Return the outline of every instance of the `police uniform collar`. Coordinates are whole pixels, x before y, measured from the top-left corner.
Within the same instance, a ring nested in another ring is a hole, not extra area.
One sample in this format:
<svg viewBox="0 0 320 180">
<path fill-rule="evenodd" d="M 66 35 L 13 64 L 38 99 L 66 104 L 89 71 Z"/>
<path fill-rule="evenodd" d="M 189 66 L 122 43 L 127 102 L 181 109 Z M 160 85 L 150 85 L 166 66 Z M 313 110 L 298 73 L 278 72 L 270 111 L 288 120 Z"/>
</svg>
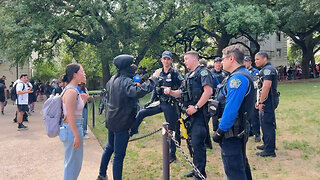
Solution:
<svg viewBox="0 0 320 180">
<path fill-rule="evenodd" d="M 244 67 L 246 66 L 242 65 L 240 66 L 234 70 L 231 74 L 232 74 L 237 71 L 243 68 L 246 68 Z"/>
<path fill-rule="evenodd" d="M 195 71 L 199 70 L 205 66 L 202 66 L 198 65 L 193 72 L 197 72 Z M 191 72 L 192 72 L 192 71 L 191 70 Z"/>
<path fill-rule="evenodd" d="M 271 65 L 270 61 L 269 63 L 268 61 L 263 67 L 263 68 L 267 66 L 267 65 Z"/>
<path fill-rule="evenodd" d="M 223 70 L 217 71 L 214 69 L 212 70 L 216 73 L 221 73 L 222 71 Z"/>
<path fill-rule="evenodd" d="M 173 72 L 172 66 L 171 68 L 170 66 L 167 73 L 165 71 L 164 73 L 164 68 L 162 68 L 162 73 L 168 74 L 168 73 Z"/>
</svg>

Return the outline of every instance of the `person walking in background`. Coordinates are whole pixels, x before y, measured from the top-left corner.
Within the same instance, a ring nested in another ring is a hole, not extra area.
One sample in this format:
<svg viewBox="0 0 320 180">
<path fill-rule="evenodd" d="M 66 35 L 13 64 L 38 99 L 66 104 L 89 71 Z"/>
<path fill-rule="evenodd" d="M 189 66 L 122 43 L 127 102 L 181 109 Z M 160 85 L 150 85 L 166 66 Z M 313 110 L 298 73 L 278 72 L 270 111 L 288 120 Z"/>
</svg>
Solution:
<svg viewBox="0 0 320 180">
<path fill-rule="evenodd" d="M 4 115 L 4 108 L 7 102 L 6 100 L 7 98 L 7 89 L 5 85 L 5 81 L 2 79 L 0 79 L 0 100 L 1 114 Z"/>
<path fill-rule="evenodd" d="M 30 116 L 33 111 L 34 113 L 34 108 L 36 100 L 37 100 L 37 96 L 36 94 L 37 90 L 37 86 L 35 85 L 35 81 L 32 79 L 30 79 L 29 82 L 30 85 L 33 91 L 33 92 L 29 94 L 28 100 L 29 106 L 29 114 Z"/>
<path fill-rule="evenodd" d="M 52 94 L 53 96 L 58 95 L 60 95 L 62 92 L 64 88 L 63 84 L 65 84 L 60 80 L 63 78 L 59 78 L 61 79 L 57 80 L 57 87 L 52 90 Z"/>
<path fill-rule="evenodd" d="M 52 92 L 53 88 L 53 86 L 51 86 L 51 85 L 48 81 L 45 86 L 45 93 L 47 100 L 49 98 Z"/>
<path fill-rule="evenodd" d="M 17 117 L 18 127 L 18 131 L 25 130 L 29 129 L 28 128 L 27 126 L 23 125 L 22 121 L 23 119 L 24 114 L 29 111 L 28 103 L 28 99 L 29 93 L 33 93 L 32 88 L 28 88 L 27 84 L 26 84 L 28 81 L 28 75 L 26 74 L 22 74 L 20 77 L 20 79 L 16 81 L 17 85 L 16 86 L 17 100 L 16 98 L 17 110 Z"/>
<path fill-rule="evenodd" d="M 106 108 L 106 128 L 108 128 L 108 139 L 105 150 L 102 155 L 99 173 L 97 180 L 106 180 L 107 178 L 106 171 L 112 154 L 114 154 L 113 167 L 113 180 L 122 180 L 123 163 L 126 153 L 129 137 L 129 130 L 135 120 L 135 116 L 137 111 L 137 99 L 142 97 L 153 90 L 158 82 L 157 78 L 160 72 L 155 73 L 154 77 L 139 85 L 132 80 L 136 69 L 133 64 L 134 56 L 126 55 L 120 55 L 114 58 L 113 62 L 117 70 L 117 74 L 111 77 L 106 86 L 106 95 L 107 99 Z"/>
<path fill-rule="evenodd" d="M 86 82 L 86 78 L 85 73 L 82 66 L 79 64 L 72 63 L 74 64 L 69 64 L 66 68 L 65 74 L 62 80 L 67 83 L 64 94 L 62 94 L 62 105 L 63 109 L 64 119 L 62 119 L 62 123 L 59 136 L 64 145 L 64 153 L 65 157 L 64 166 L 64 180 L 76 180 L 79 175 L 82 166 L 83 156 L 83 135 L 82 120 L 83 122 L 82 113 L 83 107 L 87 100 L 87 93 L 79 94 L 76 88 L 78 84 L 82 82 Z"/>
</svg>

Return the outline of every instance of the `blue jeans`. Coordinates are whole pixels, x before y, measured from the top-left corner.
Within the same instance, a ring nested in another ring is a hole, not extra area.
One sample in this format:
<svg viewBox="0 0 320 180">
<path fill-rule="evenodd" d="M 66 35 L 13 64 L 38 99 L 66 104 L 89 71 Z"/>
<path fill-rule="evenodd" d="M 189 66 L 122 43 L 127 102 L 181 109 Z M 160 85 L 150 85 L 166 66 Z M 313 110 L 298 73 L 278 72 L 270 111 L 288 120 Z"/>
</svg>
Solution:
<svg viewBox="0 0 320 180">
<path fill-rule="evenodd" d="M 73 146 L 74 140 L 74 136 L 68 124 L 64 123 L 63 123 L 61 128 L 60 126 L 60 132 L 59 136 L 64 145 L 64 152 L 65 156 L 64 167 L 64 180 L 75 180 L 77 179 L 80 172 L 82 166 L 83 156 L 83 136 L 82 123 L 83 119 L 81 118 L 75 118 L 77 127 L 81 140 L 81 144 L 79 148 L 75 149 Z"/>
<path fill-rule="evenodd" d="M 105 177 L 106 175 L 107 167 L 109 163 L 112 154 L 114 153 L 113 168 L 113 176 L 114 180 L 120 180 L 122 179 L 123 161 L 126 154 L 126 150 L 128 143 L 129 138 L 129 134 L 128 130 L 117 132 L 113 132 L 109 130 L 108 131 L 108 142 L 107 142 L 105 151 L 103 153 L 100 166 L 99 175 Z"/>
<path fill-rule="evenodd" d="M 84 106 L 82 115 L 83 119 L 83 135 L 84 137 L 87 133 L 87 118 L 88 120 L 87 111 L 87 107 L 85 107 Z"/>
</svg>

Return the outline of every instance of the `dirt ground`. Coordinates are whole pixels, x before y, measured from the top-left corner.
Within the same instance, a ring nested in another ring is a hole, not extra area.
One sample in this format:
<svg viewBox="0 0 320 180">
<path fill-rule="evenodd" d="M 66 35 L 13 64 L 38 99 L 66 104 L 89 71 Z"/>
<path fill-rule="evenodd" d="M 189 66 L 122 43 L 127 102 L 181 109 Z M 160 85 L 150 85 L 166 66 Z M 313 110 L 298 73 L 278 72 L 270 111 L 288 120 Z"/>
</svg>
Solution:
<svg viewBox="0 0 320 180">
<path fill-rule="evenodd" d="M 51 138 L 47 137 L 40 111 L 42 107 L 42 103 L 36 103 L 36 112 L 31 116 L 29 116 L 29 122 L 24 123 L 30 128 L 26 131 L 17 131 L 17 124 L 13 122 L 14 115 L 16 106 L 12 106 L 12 101 L 9 101 L 5 111 L 5 115 L 0 115 L 0 140 L 1 144 L 0 149 L 0 180 L 7 180 L 53 180 L 62 179 L 63 175 L 63 166 L 64 158 L 63 145 L 59 139 L 59 137 Z M 92 180 L 97 178 L 102 153 L 102 149 L 97 140 L 89 130 L 90 139 L 84 141 L 84 158 L 81 172 L 78 179 L 81 180 Z"/>
</svg>

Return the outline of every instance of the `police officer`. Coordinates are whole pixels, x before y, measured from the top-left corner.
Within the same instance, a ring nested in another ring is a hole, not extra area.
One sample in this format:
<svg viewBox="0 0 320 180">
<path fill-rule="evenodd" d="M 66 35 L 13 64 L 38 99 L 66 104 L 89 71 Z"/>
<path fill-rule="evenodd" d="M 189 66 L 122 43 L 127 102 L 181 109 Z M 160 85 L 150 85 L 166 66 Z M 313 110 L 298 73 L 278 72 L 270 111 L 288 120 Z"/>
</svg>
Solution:
<svg viewBox="0 0 320 180">
<path fill-rule="evenodd" d="M 244 54 L 240 46 L 236 45 L 226 47 L 223 51 L 223 69 L 230 73 L 231 73 L 218 88 L 216 97 L 219 102 L 218 113 L 221 118 L 218 130 L 214 132 L 213 139 L 214 141 L 220 144 L 222 158 L 226 175 L 228 180 L 243 180 L 252 179 L 250 168 L 246 155 L 247 131 L 248 119 L 254 107 L 254 102 L 255 94 L 252 77 L 243 65 Z"/>
<path fill-rule="evenodd" d="M 212 70 L 212 74 L 213 76 L 216 80 L 216 85 L 220 84 L 227 76 L 227 73 L 226 72 L 222 70 L 222 59 L 221 57 L 217 57 L 214 59 L 214 63 L 213 67 L 214 67 Z"/>
<path fill-rule="evenodd" d="M 194 151 L 193 162 L 202 175 L 206 178 L 205 166 L 206 168 L 206 154 L 205 141 L 207 137 L 208 128 L 207 127 L 208 123 L 207 110 L 207 102 L 212 94 L 212 88 L 213 81 L 212 77 L 210 73 L 204 66 L 200 66 L 198 59 L 199 59 L 197 51 L 188 51 L 184 56 L 184 62 L 186 67 L 190 70 L 186 77 L 181 89 L 177 90 L 172 90 L 168 87 L 164 87 L 165 89 L 164 93 L 176 97 L 183 97 L 183 105 L 188 116 L 187 121 L 191 122 L 191 134 L 192 146 Z M 194 176 L 196 180 L 200 178 L 197 173 L 191 172 L 184 176 Z"/>
<path fill-rule="evenodd" d="M 214 92 L 218 85 L 227 77 L 227 73 L 226 72 L 222 70 L 222 59 L 221 57 L 217 57 L 214 59 L 214 63 L 213 68 L 211 71 L 215 85 L 213 86 L 214 88 Z M 214 130 L 215 132 L 218 128 L 219 123 L 218 120 L 217 116 L 212 116 L 213 131 Z"/>
<path fill-rule="evenodd" d="M 106 174 L 107 167 L 112 154 L 114 153 L 113 168 L 113 176 L 114 180 L 122 180 L 123 161 L 125 156 L 129 138 L 129 129 L 135 120 L 137 106 L 136 105 L 137 99 L 142 97 L 153 90 L 157 83 L 157 78 L 158 74 L 154 74 L 154 77 L 138 86 L 133 80 L 135 69 L 133 65 L 134 56 L 126 55 L 120 55 L 114 58 L 113 62 L 117 69 L 117 74 L 113 76 L 108 82 L 106 86 L 107 101 L 106 106 L 106 126 L 108 129 L 108 140 L 105 151 L 103 153 L 100 166 L 99 175 L 97 180 L 103 180 L 107 179 Z"/>
<path fill-rule="evenodd" d="M 263 136 L 263 146 L 257 146 L 257 148 L 264 151 L 256 153 L 258 156 L 265 157 L 269 156 L 276 157 L 275 148 L 276 147 L 275 143 L 276 139 L 275 130 L 276 126 L 275 115 L 275 109 L 277 108 L 279 101 L 279 95 L 277 91 L 277 72 L 275 68 L 268 61 L 268 54 L 264 52 L 258 52 L 255 56 L 255 62 L 257 66 L 262 68 L 259 73 L 259 77 L 261 77 L 262 81 L 262 89 L 261 91 L 258 105 L 256 107 L 262 115 L 261 121 L 261 125 Z"/>
<path fill-rule="evenodd" d="M 252 62 L 250 57 L 249 56 L 245 56 L 244 61 L 245 68 L 249 71 L 251 75 L 256 76 L 258 75 L 259 71 L 260 70 L 258 70 L 252 66 Z"/>
<path fill-rule="evenodd" d="M 164 94 L 164 90 L 161 86 L 169 87 L 175 90 L 179 88 L 183 79 L 181 75 L 177 71 L 171 67 L 172 63 L 172 53 L 169 51 L 163 51 L 161 60 L 163 67 L 155 71 L 160 74 L 158 78 L 159 84 L 154 90 L 150 101 L 146 104 L 146 108 L 139 111 L 136 118 L 136 121 L 131 129 L 130 136 L 138 132 L 138 127 L 141 123 L 144 118 L 150 116 L 163 112 L 166 120 L 169 124 L 169 130 L 175 131 L 178 120 L 178 116 L 176 106 L 174 106 L 174 98 L 169 95 Z M 173 141 L 171 139 L 170 148 L 170 163 L 176 160 L 175 151 L 176 153 L 176 147 Z M 159 105 L 151 107 L 147 107 L 152 103 L 157 101 L 161 101 Z"/>
<path fill-rule="evenodd" d="M 260 125 L 259 116 L 259 112 L 255 107 L 252 114 L 253 115 L 249 118 L 250 128 L 249 136 L 254 136 L 255 138 L 255 142 L 259 142 L 261 141 L 260 132 Z M 256 81 L 255 85 L 255 91 L 257 91 L 258 87 L 258 85 L 257 87 L 259 79 L 257 76 L 259 72 L 259 70 L 258 70 L 253 67 L 252 66 L 252 62 L 250 57 L 246 56 L 244 59 L 244 63 L 245 67 L 250 73 L 254 78 L 253 80 Z"/>
</svg>

